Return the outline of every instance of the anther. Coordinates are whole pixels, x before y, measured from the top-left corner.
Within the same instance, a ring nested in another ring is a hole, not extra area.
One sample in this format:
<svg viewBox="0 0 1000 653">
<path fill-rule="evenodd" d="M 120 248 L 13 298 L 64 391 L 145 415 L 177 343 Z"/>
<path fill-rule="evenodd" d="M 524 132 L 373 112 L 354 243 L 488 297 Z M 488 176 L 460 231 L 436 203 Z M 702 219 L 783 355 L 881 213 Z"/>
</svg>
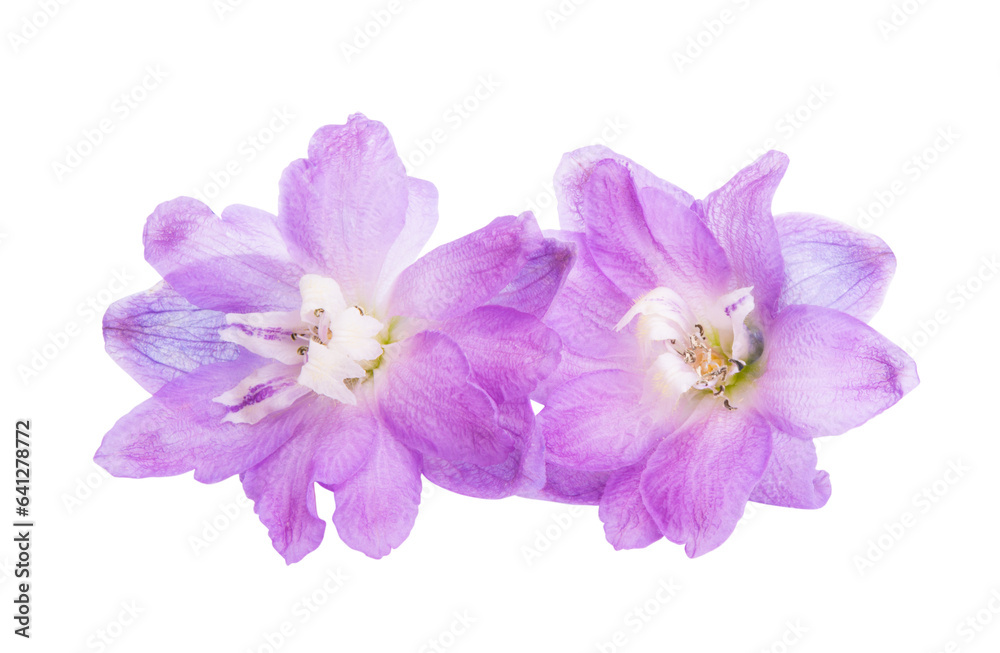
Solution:
<svg viewBox="0 0 1000 653">
<path fill-rule="evenodd" d="M 726 409 L 731 411 L 734 410 L 738 410 L 736 409 L 738 408 L 731 405 L 730 406 L 729 399 L 725 399 L 723 403 Z"/>
<path fill-rule="evenodd" d="M 319 317 L 326 311 L 322 308 L 318 308 L 314 310 L 314 315 L 315 317 Z"/>
<path fill-rule="evenodd" d="M 703 340 L 705 337 L 705 332 L 703 327 L 699 324 L 694 324 L 695 328 L 699 331 L 699 335 Z"/>
<path fill-rule="evenodd" d="M 308 349 L 308 345 L 304 345 L 299 347 L 297 351 L 299 355 L 303 356 L 307 353 Z"/>
<path fill-rule="evenodd" d="M 738 359 L 728 359 L 728 363 L 729 362 L 737 366 L 737 372 L 741 371 L 746 365 L 746 363 Z"/>
</svg>

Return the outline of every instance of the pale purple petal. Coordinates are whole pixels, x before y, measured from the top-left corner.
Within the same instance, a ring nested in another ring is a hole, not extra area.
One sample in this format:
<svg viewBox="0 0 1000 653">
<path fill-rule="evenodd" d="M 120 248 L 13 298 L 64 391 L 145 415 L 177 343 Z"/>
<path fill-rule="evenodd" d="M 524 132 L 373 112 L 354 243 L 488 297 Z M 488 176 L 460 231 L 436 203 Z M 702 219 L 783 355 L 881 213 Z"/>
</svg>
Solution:
<svg viewBox="0 0 1000 653">
<path fill-rule="evenodd" d="M 556 388 L 549 394 L 546 406 L 538 415 L 538 426 L 541 430 L 547 447 L 548 460 L 557 464 L 581 470 L 598 471 L 612 470 L 635 463 L 651 449 L 660 435 L 650 422 L 647 408 L 641 404 L 643 389 L 643 378 L 641 374 L 616 370 L 607 370 L 587 374 Z"/>
<path fill-rule="evenodd" d="M 838 310 L 868 322 L 880 308 L 896 266 L 895 257 L 885 242 L 876 236 L 824 217 L 804 214 L 786 214 L 775 217 L 785 266 L 784 281 L 779 302 L 779 308 L 797 304 L 818 305 Z"/>
<path fill-rule="evenodd" d="M 581 188 L 582 198 L 580 209 L 586 225 L 585 231 L 589 252 L 599 267 L 616 286 L 631 297 L 639 297 L 660 285 L 660 275 L 665 263 L 666 252 L 654 240 L 647 224 L 637 192 L 627 167 L 609 159 L 596 163 Z"/>
<path fill-rule="evenodd" d="M 587 358 L 631 360 L 638 352 L 632 326 L 618 332 L 614 329 L 619 321 L 633 306 L 633 300 L 612 283 L 596 264 L 588 249 L 584 235 L 572 232 L 550 232 L 553 236 L 570 242 L 576 246 L 576 260 L 562 288 L 553 301 L 543 320 L 561 336 L 565 349 Z"/>
<path fill-rule="evenodd" d="M 408 181 L 408 201 L 403 229 L 387 253 L 385 262 L 380 274 L 377 293 L 379 300 L 386 298 L 399 274 L 416 260 L 435 229 L 438 219 L 438 191 L 432 183 L 411 177 Z"/>
<path fill-rule="evenodd" d="M 771 210 L 772 198 L 788 164 L 788 156 L 776 151 L 770 151 L 739 172 L 721 188 L 707 196 L 702 205 L 704 222 L 726 254 L 736 280 L 735 287 L 753 286 L 753 293 L 758 311 L 767 319 L 773 314 L 780 294 L 783 275 L 783 265 L 780 245 Z"/>
<path fill-rule="evenodd" d="M 112 304 L 104 314 L 103 329 L 106 350 L 114 360 L 149 392 L 155 392 L 166 383 L 203 365 L 237 359 L 240 349 L 234 344 L 221 341 L 218 330 L 225 326 L 225 314 L 215 311 L 199 309 L 177 293 L 164 281 L 149 290 L 129 296 Z"/>
<path fill-rule="evenodd" d="M 373 558 L 380 558 L 401 544 L 409 534 L 415 521 L 420 500 L 421 482 L 419 457 L 392 436 L 384 426 L 379 425 L 375 433 L 373 446 L 369 457 L 359 471 L 343 482 L 333 486 L 336 505 L 333 522 L 342 540 L 349 546 Z"/>
<path fill-rule="evenodd" d="M 509 433 L 515 444 L 515 448 L 505 461 L 494 465 L 484 466 L 452 461 L 430 456 L 423 456 L 423 473 L 432 482 L 451 491 L 474 497 L 493 499 L 538 491 L 545 483 L 544 445 L 540 434 L 534 427 L 534 416 L 529 400 L 509 402 L 498 405 L 499 422 Z"/>
<path fill-rule="evenodd" d="M 452 339 L 440 332 L 424 331 L 402 342 L 386 354 L 387 360 L 376 374 L 376 388 L 380 414 L 389 430 L 402 442 L 418 452 L 451 460 L 486 465 L 496 464 L 505 460 L 514 447 L 509 434 L 498 425 L 496 404 L 484 390 L 475 383 L 468 362 L 461 349 Z"/>
<path fill-rule="evenodd" d="M 606 537 L 616 550 L 643 548 L 662 538 L 662 534 L 644 505 L 640 491 L 640 478 L 646 462 L 641 463 L 613 472 L 609 477 L 600 502 L 599 516 L 603 523 Z"/>
<path fill-rule="evenodd" d="M 534 390 L 539 381 L 547 377 L 560 362 L 560 340 L 557 334 L 533 316 L 513 309 L 497 306 L 485 306 L 443 324 L 439 329 L 459 345 L 468 361 L 477 384 L 489 393 L 496 402 L 524 399 Z"/>
<path fill-rule="evenodd" d="M 386 256 L 403 229 L 408 204 L 409 186 L 402 162 L 384 125 L 355 113 L 346 124 L 321 127 L 310 141 L 307 159 L 299 159 L 286 168 L 280 183 L 279 225 L 294 259 L 301 262 L 306 271 L 331 277 L 339 283 L 349 303 L 372 302 Z"/>
<path fill-rule="evenodd" d="M 775 430 L 772 435 L 772 449 L 771 456 L 763 476 L 750 495 L 750 500 L 755 502 L 793 508 L 816 509 L 825 505 L 831 494 L 830 478 L 827 472 L 816 469 L 817 463 L 816 447 L 812 441 L 792 437 Z"/>
<path fill-rule="evenodd" d="M 769 459 L 771 447 L 771 429 L 764 419 L 751 410 L 743 409 L 733 411 L 717 408 L 664 439 L 652 454 L 641 477 L 640 488 L 644 504 L 662 533 L 673 542 L 684 545 L 688 556 L 693 557 L 707 553 L 717 547 L 729 537 L 743 513 L 751 492 L 760 480 Z"/>
<path fill-rule="evenodd" d="M 265 212 L 239 206 L 229 207 L 219 219 L 205 204 L 193 199 L 182 197 L 159 205 L 147 221 L 144 232 L 145 258 L 157 270 L 176 292 L 198 307 L 229 313 L 245 313 L 298 308 L 298 280 L 302 273 L 298 265 L 291 261 L 271 216 Z"/>
<path fill-rule="evenodd" d="M 541 233 L 533 216 L 528 212 L 518 217 L 510 216 L 498 218 L 485 227 L 431 251 L 401 273 L 393 287 L 390 314 L 438 320 L 459 316 L 485 303 L 502 291 L 517 277 L 526 262 L 529 252 L 533 251 L 541 240 Z"/>
<path fill-rule="evenodd" d="M 195 479 L 207 483 L 215 482 L 246 470 L 263 460 L 290 437 L 296 422 L 295 408 L 271 415 L 254 425 L 222 422 L 229 408 L 212 400 L 236 385 L 266 361 L 252 354 L 245 354 L 236 360 L 203 366 L 162 386 L 154 395 L 117 422 L 105 437 L 95 457 L 96 462 L 115 476 L 136 478 L 177 475 L 193 470 Z"/>
<path fill-rule="evenodd" d="M 656 188 L 639 189 L 639 197 L 646 222 L 654 239 L 661 247 L 664 254 L 662 266 L 658 268 L 658 285 L 670 288 L 682 296 L 690 305 L 703 306 L 707 299 L 723 294 L 727 290 L 732 273 L 725 254 L 698 214 L 675 198 Z"/>
<path fill-rule="evenodd" d="M 782 312 L 766 334 L 764 343 L 765 371 L 756 382 L 757 390 L 756 405 L 776 428 L 796 437 L 813 437 L 839 434 L 860 425 L 891 406 L 918 384 L 915 363 L 904 351 L 858 319 L 835 310 L 816 306 L 792 306 Z"/>
<path fill-rule="evenodd" d="M 575 248 L 573 244 L 546 237 L 534 251 L 528 253 L 526 262 L 516 277 L 497 295 L 487 302 L 492 305 L 505 306 L 542 318 L 545 314 L 573 266 L 575 255 Z"/>
<path fill-rule="evenodd" d="M 554 182 L 557 196 L 560 221 L 563 229 L 581 232 L 585 231 L 585 221 L 582 215 L 583 192 L 582 188 L 595 164 L 606 159 L 614 160 L 628 169 L 637 188 L 653 187 L 673 198 L 681 205 L 690 206 L 694 201 L 693 197 L 681 189 L 657 177 L 638 164 L 602 145 L 593 145 L 565 154 L 556 172 Z"/>
<path fill-rule="evenodd" d="M 583 471 L 547 462 L 545 466 L 546 474 L 546 483 L 541 490 L 524 492 L 520 495 L 529 498 L 538 499 L 576 505 L 598 505 L 609 476 L 613 472 L 603 471 Z"/>
</svg>

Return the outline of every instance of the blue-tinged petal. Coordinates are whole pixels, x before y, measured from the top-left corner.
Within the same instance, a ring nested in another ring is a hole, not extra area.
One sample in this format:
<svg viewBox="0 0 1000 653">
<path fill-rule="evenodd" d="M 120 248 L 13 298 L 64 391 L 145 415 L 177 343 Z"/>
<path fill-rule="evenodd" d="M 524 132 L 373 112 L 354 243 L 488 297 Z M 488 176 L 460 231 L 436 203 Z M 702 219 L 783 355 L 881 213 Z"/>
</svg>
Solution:
<svg viewBox="0 0 1000 653">
<path fill-rule="evenodd" d="M 110 306 L 104 315 L 103 324 L 106 351 L 114 360 L 149 392 L 155 392 L 166 383 L 203 365 L 237 359 L 240 347 L 220 339 L 220 329 L 226 325 L 225 314 L 196 307 L 181 296 L 163 281 L 149 290 L 121 299 Z"/>
<path fill-rule="evenodd" d="M 534 251 L 528 253 L 526 261 L 519 273 L 510 283 L 488 302 L 489 304 L 510 307 L 542 319 L 562 286 L 573 265 L 575 257 L 575 245 L 546 237 Z"/>
<path fill-rule="evenodd" d="M 784 280 L 779 301 L 779 309 L 796 304 L 816 305 L 838 310 L 868 322 L 880 308 L 896 266 L 895 257 L 885 242 L 876 236 L 824 217 L 804 214 L 786 214 L 775 217 L 784 261 Z"/>
<path fill-rule="evenodd" d="M 388 252 L 380 275 L 377 293 L 379 304 L 388 299 L 388 295 L 398 275 L 416 260 L 431 236 L 438 220 L 438 191 L 432 183 L 411 177 L 408 181 L 408 201 L 403 229 Z"/>
<path fill-rule="evenodd" d="M 904 351 L 855 317 L 828 308 L 801 305 L 790 307 L 781 312 L 764 337 L 764 373 L 756 380 L 757 396 L 753 399 L 759 409 L 777 429 L 796 437 L 813 437 L 839 434 L 860 425 L 890 407 L 919 383 L 915 363 Z"/>
<path fill-rule="evenodd" d="M 612 472 L 604 471 L 583 471 L 547 462 L 545 466 L 546 483 L 540 490 L 528 491 L 519 494 L 524 497 L 577 505 L 597 505 L 600 501 L 608 479 Z"/>
</svg>

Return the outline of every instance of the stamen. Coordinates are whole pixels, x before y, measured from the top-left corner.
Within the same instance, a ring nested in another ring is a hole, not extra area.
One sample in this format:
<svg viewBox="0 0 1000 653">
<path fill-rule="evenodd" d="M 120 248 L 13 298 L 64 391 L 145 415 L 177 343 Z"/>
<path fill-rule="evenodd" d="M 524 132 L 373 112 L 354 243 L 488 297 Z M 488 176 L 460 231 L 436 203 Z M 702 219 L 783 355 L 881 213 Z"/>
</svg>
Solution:
<svg viewBox="0 0 1000 653">
<path fill-rule="evenodd" d="M 303 356 L 307 353 L 308 349 L 308 345 L 304 345 L 299 347 L 297 351 L 299 355 Z"/>
<path fill-rule="evenodd" d="M 326 311 L 322 308 L 318 308 L 313 311 L 315 317 L 320 317 Z"/>
<path fill-rule="evenodd" d="M 737 407 L 732 406 L 730 403 L 728 398 L 726 399 L 725 399 L 723 403 L 727 410 L 737 410 Z"/>
</svg>

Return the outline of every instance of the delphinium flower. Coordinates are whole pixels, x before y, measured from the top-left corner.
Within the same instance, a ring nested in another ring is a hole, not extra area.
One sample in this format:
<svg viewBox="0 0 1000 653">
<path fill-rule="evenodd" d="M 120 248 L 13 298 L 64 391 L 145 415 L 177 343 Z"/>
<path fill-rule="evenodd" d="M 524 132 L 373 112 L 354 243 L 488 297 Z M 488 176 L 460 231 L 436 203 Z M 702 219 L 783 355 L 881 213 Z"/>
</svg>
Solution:
<svg viewBox="0 0 1000 653">
<path fill-rule="evenodd" d="M 892 405 L 919 383 L 912 359 L 865 323 L 879 307 L 895 267 L 895 257 L 881 239 L 823 217 L 803 214 L 771 215 L 771 199 L 788 164 L 785 154 L 768 152 L 702 201 L 599 145 L 565 155 L 556 175 L 562 237 L 577 245 L 577 262 L 545 318 L 565 344 L 561 364 L 535 393 L 545 407 L 539 415 L 550 468 L 589 474 L 595 489 L 604 478 L 599 511 L 608 539 L 617 548 L 641 548 L 663 537 L 683 545 L 692 558 L 718 547 L 731 534 L 749 501 L 799 508 L 819 508 L 827 502 L 831 489 L 827 473 L 816 469 L 815 437 L 839 434 L 862 424 Z M 573 495 L 551 484 L 535 495 L 573 502 Z M 581 503 L 592 502 L 593 492 L 581 494 Z"/>
<path fill-rule="evenodd" d="M 345 543 L 373 557 L 382 557 L 406 538 L 414 524 L 421 492 L 421 473 L 454 491 L 493 498 L 525 491 L 544 483 L 544 458 L 528 396 L 559 361 L 559 338 L 539 321 L 573 261 L 572 247 L 543 237 L 531 214 L 504 217 L 415 261 L 437 222 L 437 191 L 431 183 L 408 177 L 385 126 L 356 114 L 344 125 L 321 127 L 309 143 L 308 158 L 292 162 L 281 178 L 278 216 L 244 206 L 230 206 L 218 217 L 203 203 L 184 197 L 160 205 L 148 219 L 144 233 L 146 260 L 164 277 L 162 284 L 112 305 L 103 321 L 108 352 L 153 395 L 110 429 L 94 459 L 115 476 L 136 477 L 175 475 L 191 471 L 199 482 L 215 482 L 237 474 L 279 553 L 291 564 L 318 547 L 327 522 L 316 513 L 315 484 L 333 491 L 336 505 L 332 520 Z"/>
</svg>

